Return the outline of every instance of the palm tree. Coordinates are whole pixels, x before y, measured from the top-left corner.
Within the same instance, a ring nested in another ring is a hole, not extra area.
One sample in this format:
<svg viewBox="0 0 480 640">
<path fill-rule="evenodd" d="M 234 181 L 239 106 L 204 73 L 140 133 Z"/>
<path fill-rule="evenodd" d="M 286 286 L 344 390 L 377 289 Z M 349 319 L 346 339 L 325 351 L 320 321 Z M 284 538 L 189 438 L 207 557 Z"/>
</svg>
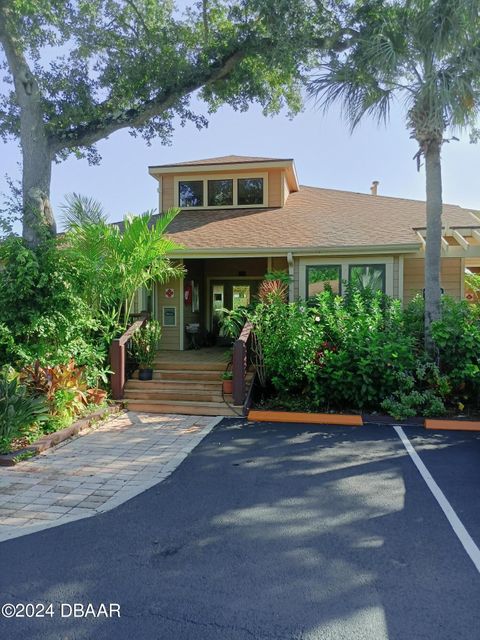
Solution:
<svg viewBox="0 0 480 640">
<path fill-rule="evenodd" d="M 442 196 L 441 149 L 449 130 L 475 126 L 480 104 L 480 0 L 409 0 L 388 2 L 374 0 L 347 5 L 343 18 L 351 37 L 350 48 L 343 54 L 332 54 L 329 61 L 309 84 L 308 90 L 326 110 L 334 102 L 341 101 L 344 114 L 353 130 L 365 115 L 375 116 L 380 123 L 388 120 L 391 102 L 396 97 L 402 98 L 406 113 L 406 124 L 411 136 L 419 144 L 416 156 L 418 169 L 422 158 L 425 162 L 426 186 L 425 309 L 425 344 L 428 352 L 435 352 L 430 332 L 430 324 L 441 317 L 440 265 L 442 225 Z"/>
<path fill-rule="evenodd" d="M 136 294 L 141 288 L 151 288 L 155 282 L 164 283 L 169 280 L 183 277 L 184 273 L 183 267 L 176 265 L 168 256 L 180 246 L 166 234 L 167 228 L 178 213 L 180 209 L 171 209 L 158 216 L 153 216 L 152 211 L 136 216 L 125 216 L 123 222 L 118 224 L 108 224 L 103 219 L 96 222 L 88 221 L 72 225 L 61 245 L 64 256 L 78 273 L 79 286 L 85 299 L 96 315 L 107 314 L 112 320 L 113 324 L 126 330 Z"/>
<path fill-rule="evenodd" d="M 61 221 L 66 230 L 70 230 L 74 227 L 83 225 L 87 223 L 94 223 L 107 222 L 108 217 L 103 208 L 102 204 L 94 198 L 73 192 L 65 196 L 65 201 L 60 207 L 62 212 Z"/>
</svg>

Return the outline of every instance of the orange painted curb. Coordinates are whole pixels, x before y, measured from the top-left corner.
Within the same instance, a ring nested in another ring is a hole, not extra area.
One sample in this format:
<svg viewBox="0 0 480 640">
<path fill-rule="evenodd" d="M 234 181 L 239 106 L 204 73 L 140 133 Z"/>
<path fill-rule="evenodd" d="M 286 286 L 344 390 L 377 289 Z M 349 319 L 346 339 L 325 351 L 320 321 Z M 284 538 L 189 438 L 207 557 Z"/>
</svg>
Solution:
<svg viewBox="0 0 480 640">
<path fill-rule="evenodd" d="M 361 415 L 326 414 L 316 413 L 289 412 L 287 411 L 272 411 L 250 410 L 248 416 L 248 421 L 271 422 L 301 423 L 351 426 L 363 426 L 363 421 Z"/>
<path fill-rule="evenodd" d="M 430 419 L 425 419 L 425 428 L 428 429 L 449 430 L 462 431 L 480 431 L 480 421 L 470 421 L 452 420 Z"/>
</svg>

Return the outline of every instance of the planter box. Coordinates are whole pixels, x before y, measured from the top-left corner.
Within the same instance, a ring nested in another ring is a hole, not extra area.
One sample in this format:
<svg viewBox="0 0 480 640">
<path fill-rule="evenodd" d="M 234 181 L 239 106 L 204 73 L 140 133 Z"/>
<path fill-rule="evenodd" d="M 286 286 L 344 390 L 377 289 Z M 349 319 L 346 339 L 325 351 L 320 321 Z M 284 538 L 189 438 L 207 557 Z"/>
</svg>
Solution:
<svg viewBox="0 0 480 640">
<path fill-rule="evenodd" d="M 310 413 L 281 411 L 273 411 L 249 410 L 248 417 L 248 421 L 267 422 L 275 422 L 298 423 L 331 425 L 354 426 L 363 426 L 362 416 L 358 415 Z"/>
<path fill-rule="evenodd" d="M 431 430 L 443 430 L 466 431 L 480 431 L 480 421 L 472 421 L 457 419 L 433 419 L 425 418 L 425 428 Z"/>
<path fill-rule="evenodd" d="M 19 462 L 16 458 L 24 456 L 29 456 L 33 457 L 45 450 L 54 446 L 80 433 L 91 426 L 94 422 L 123 410 L 120 405 L 113 405 L 108 407 L 100 409 L 83 418 L 81 418 L 68 427 L 59 431 L 45 435 L 30 445 L 21 449 L 5 454 L 0 454 L 0 466 L 13 466 Z"/>
</svg>

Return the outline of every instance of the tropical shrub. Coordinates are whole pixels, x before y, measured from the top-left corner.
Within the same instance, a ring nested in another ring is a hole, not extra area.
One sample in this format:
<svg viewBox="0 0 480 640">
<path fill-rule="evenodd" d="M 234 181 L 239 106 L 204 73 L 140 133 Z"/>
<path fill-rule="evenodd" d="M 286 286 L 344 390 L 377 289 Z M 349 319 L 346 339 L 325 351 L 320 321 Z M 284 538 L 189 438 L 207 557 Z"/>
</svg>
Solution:
<svg viewBox="0 0 480 640">
<path fill-rule="evenodd" d="M 34 249 L 27 248 L 21 239 L 14 237 L 0 244 L 1 283 L 0 290 L 0 363 L 22 366 L 38 360 L 43 364 L 61 364 L 74 358 L 78 364 L 85 366 L 90 385 L 97 386 L 98 381 L 105 378 L 105 364 L 112 328 L 107 319 L 93 316 L 92 311 L 76 290 L 72 280 L 76 273 L 76 266 L 67 262 L 63 254 L 51 240 Z"/>
<path fill-rule="evenodd" d="M 400 420 L 419 415 L 427 417 L 439 416 L 447 412 L 445 403 L 451 392 L 451 386 L 447 376 L 442 375 L 437 365 L 431 362 L 418 363 L 414 371 L 399 374 L 397 379 L 398 387 L 392 394 L 381 403 L 381 408 L 395 418 Z"/>
<path fill-rule="evenodd" d="M 405 330 L 400 303 L 379 293 L 373 294 L 367 291 L 351 291 L 343 299 L 326 290 L 307 305 L 303 303 L 258 305 L 254 318 L 255 329 L 262 347 L 266 372 L 277 393 L 308 397 L 313 408 L 373 408 L 396 389 L 398 374 L 412 368 L 414 364 L 413 340 Z"/>
<path fill-rule="evenodd" d="M 400 302 L 369 290 L 347 289 L 343 299 L 327 290 L 306 303 L 284 304 L 277 300 L 257 304 L 248 317 L 253 322 L 262 353 L 266 376 L 275 393 L 275 403 L 282 406 L 318 409 L 383 409 L 399 419 L 415 415 L 442 415 L 449 406 L 453 409 L 476 408 L 480 394 L 480 306 L 456 301 L 445 295 L 442 300 L 442 320 L 432 323 L 432 332 L 437 348 L 436 360 L 428 360 L 424 350 L 424 301 L 419 295 L 402 310 Z"/>
<path fill-rule="evenodd" d="M 27 437 L 32 435 L 32 429 L 48 420 L 48 406 L 43 398 L 29 395 L 27 387 L 21 383 L 16 375 L 5 368 L 0 374 L 0 453 L 4 453 L 9 451 L 13 439 Z"/>
<path fill-rule="evenodd" d="M 180 246 L 165 235 L 166 229 L 178 213 L 180 209 L 171 209 L 160 216 L 153 222 L 151 213 L 135 216 L 126 216 L 121 226 L 109 224 L 103 220 L 95 222 L 87 220 L 82 224 L 72 224 L 65 237 L 63 251 L 70 264 L 76 265 L 77 272 L 76 287 L 81 297 L 96 316 L 103 311 L 112 316 L 116 325 L 124 329 L 128 326 L 136 292 L 143 287 L 148 288 L 155 282 L 165 282 L 170 279 L 183 276 L 183 269 L 173 264 L 168 258 L 168 254 Z"/>
</svg>

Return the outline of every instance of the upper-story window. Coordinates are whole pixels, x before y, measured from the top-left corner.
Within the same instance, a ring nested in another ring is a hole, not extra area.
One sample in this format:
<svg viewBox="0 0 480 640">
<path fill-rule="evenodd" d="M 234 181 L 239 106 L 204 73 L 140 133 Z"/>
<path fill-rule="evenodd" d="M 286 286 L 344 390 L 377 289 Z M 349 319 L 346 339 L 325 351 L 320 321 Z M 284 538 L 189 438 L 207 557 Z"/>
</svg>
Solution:
<svg viewBox="0 0 480 640">
<path fill-rule="evenodd" d="M 208 180 L 208 206 L 233 206 L 233 179 L 217 179 L 215 180 Z"/>
<path fill-rule="evenodd" d="M 183 209 L 188 208 L 257 207 L 268 206 L 267 181 L 267 174 L 255 174 L 245 177 L 221 174 L 211 175 L 206 174 L 193 180 L 185 176 L 175 178 L 175 185 L 176 200 L 175 205 Z"/>
<path fill-rule="evenodd" d="M 203 188 L 203 180 L 197 181 L 180 181 L 178 185 L 179 193 L 178 201 L 181 208 L 194 207 L 199 207 L 203 206 L 204 199 Z"/>
<path fill-rule="evenodd" d="M 263 183 L 263 178 L 243 178 L 238 180 L 238 205 L 258 205 L 263 203 L 264 194 Z"/>
</svg>

